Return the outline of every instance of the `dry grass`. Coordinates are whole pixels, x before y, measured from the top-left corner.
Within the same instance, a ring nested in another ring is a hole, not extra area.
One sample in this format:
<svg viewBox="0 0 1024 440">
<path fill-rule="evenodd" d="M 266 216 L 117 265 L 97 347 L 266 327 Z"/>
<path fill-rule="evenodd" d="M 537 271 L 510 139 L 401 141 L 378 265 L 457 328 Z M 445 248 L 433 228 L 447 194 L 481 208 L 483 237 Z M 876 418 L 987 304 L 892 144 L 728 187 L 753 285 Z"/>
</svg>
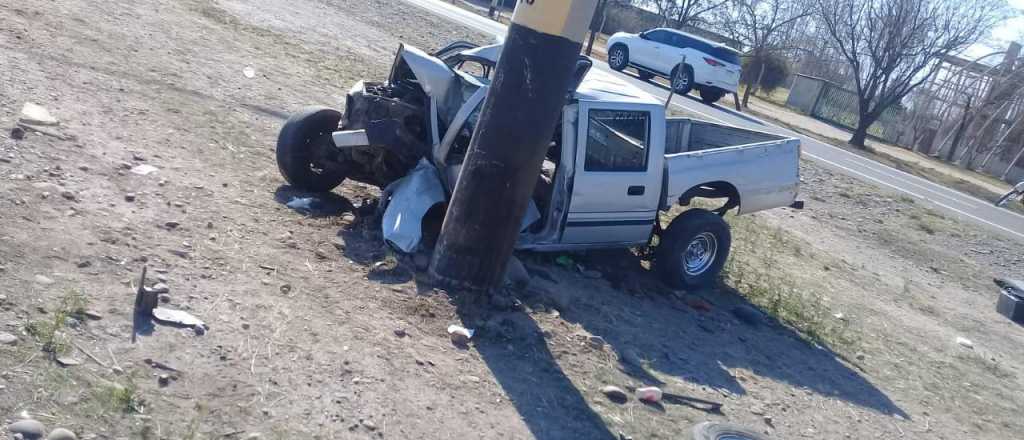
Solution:
<svg viewBox="0 0 1024 440">
<path fill-rule="evenodd" d="M 89 301 L 81 292 L 69 291 L 61 299 L 57 309 L 46 319 L 29 322 L 25 326 L 26 332 L 36 339 L 45 353 L 55 356 L 66 352 L 70 344 L 70 340 L 64 329 L 69 319 L 82 319 Z"/>
</svg>

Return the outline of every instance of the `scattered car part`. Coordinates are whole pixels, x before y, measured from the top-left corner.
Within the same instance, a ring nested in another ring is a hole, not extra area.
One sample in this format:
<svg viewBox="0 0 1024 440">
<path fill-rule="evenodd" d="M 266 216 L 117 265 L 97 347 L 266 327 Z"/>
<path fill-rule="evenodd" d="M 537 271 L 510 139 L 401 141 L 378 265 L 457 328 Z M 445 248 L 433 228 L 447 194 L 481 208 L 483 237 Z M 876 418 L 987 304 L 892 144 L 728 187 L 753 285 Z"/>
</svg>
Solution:
<svg viewBox="0 0 1024 440">
<path fill-rule="evenodd" d="M 1001 289 L 999 297 L 997 301 L 996 309 L 998 313 L 1019 324 L 1024 324 L 1024 282 L 1018 280 L 1002 278 L 995 278 L 994 283 Z"/>
<path fill-rule="evenodd" d="M 424 159 L 406 176 L 394 182 L 385 189 L 383 198 L 386 204 L 382 223 L 383 237 L 390 244 L 407 253 L 414 252 L 422 237 L 421 220 L 428 210 L 435 205 L 446 201 L 446 195 L 435 167 Z"/>
<path fill-rule="evenodd" d="M 770 438 L 752 429 L 736 424 L 731 423 L 709 422 L 703 422 L 694 426 L 691 435 L 692 440 L 768 440 Z"/>
</svg>

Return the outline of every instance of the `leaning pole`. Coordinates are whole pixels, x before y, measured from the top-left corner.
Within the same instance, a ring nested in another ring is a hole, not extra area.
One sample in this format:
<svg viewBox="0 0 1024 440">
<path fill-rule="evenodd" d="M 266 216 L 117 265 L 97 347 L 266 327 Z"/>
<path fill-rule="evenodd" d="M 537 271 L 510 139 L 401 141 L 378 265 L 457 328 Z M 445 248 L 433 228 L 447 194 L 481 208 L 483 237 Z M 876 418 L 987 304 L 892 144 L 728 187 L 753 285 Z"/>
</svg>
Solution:
<svg viewBox="0 0 1024 440">
<path fill-rule="evenodd" d="M 430 268 L 430 274 L 441 286 L 477 291 L 499 286 L 519 232 L 520 223 L 526 209 L 568 90 L 582 44 L 598 0 L 520 0 L 517 5 L 494 76 L 448 209 Z"/>
</svg>

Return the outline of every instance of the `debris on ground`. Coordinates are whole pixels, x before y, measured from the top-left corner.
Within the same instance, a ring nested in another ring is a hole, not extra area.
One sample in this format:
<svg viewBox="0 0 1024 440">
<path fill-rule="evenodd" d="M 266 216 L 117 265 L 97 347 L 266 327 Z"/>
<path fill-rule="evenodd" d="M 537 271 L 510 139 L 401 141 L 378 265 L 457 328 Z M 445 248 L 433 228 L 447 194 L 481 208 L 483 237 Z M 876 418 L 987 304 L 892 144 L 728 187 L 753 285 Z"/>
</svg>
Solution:
<svg viewBox="0 0 1024 440">
<path fill-rule="evenodd" d="M 973 342 L 969 339 L 962 337 L 957 337 L 956 339 L 956 343 L 963 347 L 972 349 L 975 347 L 974 346 Z"/>
<path fill-rule="evenodd" d="M 384 189 L 382 199 L 387 202 L 382 221 L 382 228 L 384 240 L 407 254 L 413 252 L 419 244 L 422 234 L 422 220 L 430 208 L 447 200 L 444 188 L 436 168 L 425 159 L 421 159 L 417 166 L 405 176 L 397 180 Z"/>
<path fill-rule="evenodd" d="M 4 332 L 0 332 L 0 345 L 15 345 L 19 342 L 19 338 L 12 334 Z"/>
<path fill-rule="evenodd" d="M 73 432 L 67 429 L 63 428 L 57 428 L 52 431 L 49 434 L 46 438 L 46 440 L 76 440 L 78 439 L 77 435 Z"/>
<path fill-rule="evenodd" d="M 151 367 L 162 370 L 174 372 L 180 372 L 179 370 L 167 364 L 149 358 L 145 358 L 142 362 Z"/>
<path fill-rule="evenodd" d="M 618 387 L 612 385 L 608 385 L 601 388 L 600 391 L 610 400 L 616 403 L 625 403 L 628 399 L 628 394 L 622 389 Z"/>
<path fill-rule="evenodd" d="M 663 396 L 663 392 L 660 388 L 651 386 L 653 387 L 647 387 L 637 388 L 635 391 L 636 398 L 639 400 L 650 403 L 656 403 L 661 401 Z"/>
<path fill-rule="evenodd" d="M 161 307 L 156 307 L 151 312 L 153 317 L 158 321 L 168 324 L 192 328 L 199 334 L 205 333 L 208 328 L 204 322 L 198 318 L 187 312 Z"/>
<path fill-rule="evenodd" d="M 159 170 L 158 168 L 152 165 L 146 164 L 141 164 L 131 168 L 130 171 L 135 174 L 144 176 L 150 174 Z"/>
<path fill-rule="evenodd" d="M 65 367 L 70 367 L 82 365 L 80 360 L 70 357 L 58 357 L 54 359 L 60 366 Z"/>
<path fill-rule="evenodd" d="M 250 66 L 246 66 L 243 70 L 243 75 L 247 78 L 253 78 L 257 75 L 254 68 Z"/>
<path fill-rule="evenodd" d="M 764 320 L 764 315 L 758 310 L 748 305 L 738 305 L 733 307 L 731 311 L 734 316 L 742 322 L 754 327 L 760 326 Z"/>
<path fill-rule="evenodd" d="M 313 197 L 293 197 L 290 201 L 286 203 L 286 206 L 291 209 L 298 211 L 304 211 L 308 212 L 313 210 L 313 204 L 318 200 Z"/>
<path fill-rule="evenodd" d="M 476 330 L 468 329 L 458 325 L 453 324 L 448 327 L 447 331 L 451 339 L 452 343 L 458 346 L 463 346 L 468 345 Z"/>
<path fill-rule="evenodd" d="M 19 126 L 16 126 L 10 130 L 10 137 L 15 140 L 21 140 L 25 138 L 26 133 L 25 129 L 24 129 Z"/>
<path fill-rule="evenodd" d="M 50 126 L 57 125 L 59 124 L 59 120 L 51 115 L 49 111 L 44 107 L 31 102 L 26 102 L 23 107 L 19 119 L 19 123 L 35 125 Z"/>
</svg>

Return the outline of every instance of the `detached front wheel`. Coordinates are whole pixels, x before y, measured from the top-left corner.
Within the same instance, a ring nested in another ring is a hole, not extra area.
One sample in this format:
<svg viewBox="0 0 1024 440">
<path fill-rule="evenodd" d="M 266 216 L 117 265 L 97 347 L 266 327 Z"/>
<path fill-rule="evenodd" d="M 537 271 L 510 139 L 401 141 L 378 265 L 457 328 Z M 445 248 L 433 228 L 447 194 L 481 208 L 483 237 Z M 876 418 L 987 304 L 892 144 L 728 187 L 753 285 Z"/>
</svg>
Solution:
<svg viewBox="0 0 1024 440">
<path fill-rule="evenodd" d="M 661 234 L 660 241 L 656 251 L 656 259 L 666 283 L 674 287 L 688 289 L 706 287 L 713 285 L 724 266 L 729 254 L 731 243 L 731 235 L 728 224 L 718 215 L 703 209 L 690 209 L 674 219 L 665 231 Z"/>
<path fill-rule="evenodd" d="M 280 172 L 289 184 L 300 190 L 314 192 L 324 192 L 329 191 L 341 184 L 347 176 L 333 142 L 332 133 L 338 129 L 343 114 L 334 109 L 313 106 L 305 108 L 290 117 L 280 131 L 276 149 L 276 158 Z"/>
</svg>

